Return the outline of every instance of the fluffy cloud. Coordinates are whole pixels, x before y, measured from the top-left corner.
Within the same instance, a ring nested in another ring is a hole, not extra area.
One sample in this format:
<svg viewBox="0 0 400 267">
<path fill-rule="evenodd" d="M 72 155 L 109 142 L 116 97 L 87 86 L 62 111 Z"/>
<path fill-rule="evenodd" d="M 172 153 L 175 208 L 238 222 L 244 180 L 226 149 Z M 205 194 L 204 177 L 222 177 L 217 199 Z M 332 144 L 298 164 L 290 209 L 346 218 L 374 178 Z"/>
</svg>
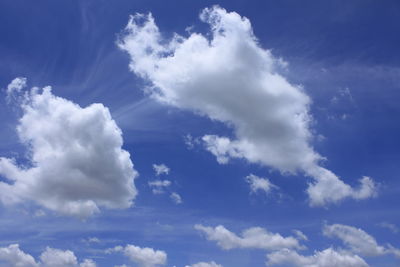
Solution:
<svg viewBox="0 0 400 267">
<path fill-rule="evenodd" d="M 202 225 L 195 225 L 195 229 L 205 233 L 207 239 L 211 241 L 216 241 L 219 246 L 223 249 L 228 250 L 236 248 L 253 248 L 269 250 L 277 250 L 285 248 L 302 249 L 303 247 L 301 246 L 296 238 L 290 236 L 285 238 L 278 233 L 272 233 L 262 228 L 258 227 L 248 228 L 242 232 L 242 237 L 239 236 L 225 228 L 224 226 L 220 225 L 214 228 L 210 227 L 206 227 Z"/>
<path fill-rule="evenodd" d="M 274 188 L 278 188 L 270 182 L 269 179 L 256 176 L 256 175 L 251 174 L 245 177 L 245 181 L 250 185 L 251 192 L 254 193 L 258 192 L 259 191 L 263 191 L 264 193 L 268 193 Z"/>
<path fill-rule="evenodd" d="M 12 100 L 16 100 L 16 98 L 19 94 L 23 88 L 25 88 L 27 83 L 27 79 L 23 77 L 17 77 L 8 85 L 6 90 L 7 100 L 9 102 Z"/>
<path fill-rule="evenodd" d="M 41 262 L 42 262 L 44 266 L 49 267 L 73 267 L 78 265 L 78 261 L 75 255 L 72 251 L 68 250 L 63 251 L 63 250 L 56 249 L 47 247 L 45 251 L 40 255 Z"/>
<path fill-rule="evenodd" d="M 156 173 L 157 176 L 164 174 L 167 174 L 168 176 L 170 169 L 164 164 L 153 164 L 153 168 Z"/>
<path fill-rule="evenodd" d="M 397 256 L 400 256 L 400 250 L 392 247 L 392 246 L 385 247 L 378 245 L 378 244 L 374 237 L 373 237 L 361 229 L 346 225 L 338 224 L 331 225 L 325 225 L 323 231 L 325 236 L 338 238 L 347 246 L 354 252 L 367 256 L 377 256 L 386 254 L 391 253 Z"/>
<path fill-rule="evenodd" d="M 350 254 L 344 251 L 336 251 L 331 248 L 329 248 L 322 251 L 316 251 L 314 255 L 308 256 L 299 255 L 297 252 L 289 249 L 285 249 L 267 254 L 267 265 L 269 266 L 285 264 L 292 266 L 305 267 L 365 267 L 369 266 L 363 259 L 356 255 Z"/>
<path fill-rule="evenodd" d="M 0 261 L 6 262 L 13 266 L 18 267 L 32 267 L 39 266 L 31 255 L 25 253 L 21 250 L 20 249 L 18 244 L 13 244 L 6 247 L 1 247 L 0 250 Z"/>
<path fill-rule="evenodd" d="M 360 188 L 354 189 L 342 181 L 335 174 L 319 165 L 322 158 L 312 147 L 310 143 L 313 137 L 310 130 L 311 117 L 309 113 L 310 99 L 300 86 L 292 85 L 279 72 L 283 65 L 281 60 L 274 57 L 271 52 L 262 48 L 255 37 L 249 20 L 234 12 L 229 12 L 219 7 L 205 8 L 201 13 L 200 19 L 211 26 L 210 39 L 200 33 L 193 33 L 186 37 L 175 34 L 171 41 L 164 40 L 151 14 L 147 15 L 139 14 L 133 15 L 117 45 L 131 56 L 130 68 L 135 74 L 150 81 L 152 85 L 147 90 L 158 101 L 183 109 L 189 110 L 226 124 L 234 131 L 235 139 L 210 134 L 202 138 L 207 150 L 214 154 L 220 163 L 226 163 L 232 158 L 242 158 L 253 163 L 257 163 L 277 169 L 284 173 L 294 173 L 301 171 L 314 179 L 307 190 L 312 205 L 324 205 L 330 202 L 337 202 L 345 198 L 361 199 L 371 197 L 375 190 L 374 184 L 370 178 L 363 179 Z"/>
<path fill-rule="evenodd" d="M 213 261 L 211 262 L 200 262 L 192 265 L 188 265 L 184 267 L 223 267 L 222 265 L 218 264 Z"/>
<path fill-rule="evenodd" d="M 181 204 L 183 202 L 181 197 L 178 193 L 174 192 L 173 191 L 170 195 L 170 197 L 174 202 L 176 204 Z"/>
<path fill-rule="evenodd" d="M 27 254 L 20 249 L 18 244 L 13 244 L 7 247 L 0 247 L 0 261 L 6 262 L 14 267 L 79 267 L 96 267 L 96 263 L 92 260 L 86 259 L 79 264 L 77 258 L 73 252 L 69 250 L 61 250 L 48 247 L 45 250 L 40 256 L 40 261 L 36 262 L 34 258 L 31 255 Z"/>
<path fill-rule="evenodd" d="M 292 230 L 292 232 L 296 235 L 299 240 L 309 241 L 308 240 L 308 238 L 302 231 L 298 230 L 294 229 L 296 230 Z"/>
<path fill-rule="evenodd" d="M 95 262 L 93 260 L 89 259 L 86 259 L 78 266 L 83 267 L 95 267 L 97 266 Z"/>
<path fill-rule="evenodd" d="M 156 180 L 148 182 L 148 184 L 152 190 L 153 194 L 163 194 L 165 192 L 165 188 L 169 187 L 171 185 L 171 181 L 167 180 Z"/>
<path fill-rule="evenodd" d="M 117 246 L 106 251 L 107 253 L 116 252 L 122 252 L 126 256 L 133 262 L 137 263 L 140 267 L 151 267 L 161 265 L 165 265 L 167 260 L 167 254 L 163 251 L 159 250 L 155 250 L 151 248 L 146 248 L 148 247 L 143 248 L 129 244 L 124 247 L 120 246 Z"/>
<path fill-rule="evenodd" d="M 391 232 L 396 234 L 399 233 L 399 229 L 396 225 L 386 222 L 382 222 L 378 224 L 379 226 L 390 230 Z"/>
<path fill-rule="evenodd" d="M 49 209 L 63 214 L 76 216 L 84 218 L 98 212 L 100 207 L 113 208 L 127 208 L 131 206 L 137 193 L 133 181 L 137 174 L 130 159 L 129 153 L 121 148 L 123 143 L 121 131 L 111 117 L 109 110 L 101 104 L 93 104 L 87 107 L 83 108 L 70 101 L 52 94 L 50 87 L 46 87 L 41 90 L 35 88 L 25 94 L 24 100 L 20 104 L 23 111 L 23 115 L 19 122 L 17 129 L 20 140 L 27 147 L 29 158 L 29 164 L 18 164 L 15 160 L 7 158 L 0 158 L 0 175 L 7 179 L 7 182 L 0 182 L 0 200 L 5 204 L 11 204 L 31 200 Z"/>
</svg>

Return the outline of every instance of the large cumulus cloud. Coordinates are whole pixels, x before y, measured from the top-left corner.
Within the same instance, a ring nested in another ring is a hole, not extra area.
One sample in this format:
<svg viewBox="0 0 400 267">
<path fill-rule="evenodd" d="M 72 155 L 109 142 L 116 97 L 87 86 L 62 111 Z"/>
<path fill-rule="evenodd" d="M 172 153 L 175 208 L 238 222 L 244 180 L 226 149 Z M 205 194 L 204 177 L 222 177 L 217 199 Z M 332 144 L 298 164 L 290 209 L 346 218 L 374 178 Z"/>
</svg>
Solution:
<svg viewBox="0 0 400 267">
<path fill-rule="evenodd" d="M 133 182 L 137 174 L 133 166 L 129 153 L 122 148 L 123 140 L 121 131 L 112 118 L 108 109 L 101 104 L 94 104 L 83 108 L 68 100 L 54 95 L 49 86 L 42 89 L 35 88 L 20 95 L 17 102 L 21 107 L 23 114 L 18 123 L 17 130 L 21 142 L 28 148 L 28 163 L 18 164 L 14 159 L 6 158 L 0 158 L 0 176 L 6 179 L 0 182 L 0 200 L 5 204 L 12 204 L 31 200 L 44 207 L 62 214 L 77 216 L 84 218 L 98 212 L 100 207 L 113 208 L 127 208 L 131 206 L 137 193 Z"/>
<path fill-rule="evenodd" d="M 373 196 L 375 192 L 375 186 L 371 178 L 366 177 L 361 180 L 360 188 L 355 189 L 346 184 L 330 171 L 319 165 L 323 158 L 311 147 L 312 135 L 310 128 L 312 118 L 309 112 L 311 100 L 301 87 L 290 83 L 279 73 L 284 64 L 281 60 L 273 56 L 270 51 L 262 48 L 255 37 L 249 20 L 234 12 L 229 12 L 219 7 L 205 8 L 199 16 L 202 21 L 209 24 L 211 29 L 210 38 L 198 33 L 193 33 L 186 37 L 176 35 L 169 41 L 163 38 L 151 14 L 146 15 L 138 14 L 132 16 L 119 42 L 119 47 L 131 56 L 130 68 L 135 74 L 152 82 L 147 90 L 153 97 L 161 102 L 206 116 L 214 120 L 222 122 L 231 127 L 235 135 L 234 139 L 213 134 L 204 135 L 202 140 L 207 150 L 214 154 L 220 163 L 226 163 L 233 158 L 243 158 L 250 162 L 272 167 L 284 173 L 295 173 L 299 171 L 313 178 L 307 191 L 312 205 L 324 205 L 330 202 L 337 202 L 345 198 L 363 199 Z"/>
</svg>

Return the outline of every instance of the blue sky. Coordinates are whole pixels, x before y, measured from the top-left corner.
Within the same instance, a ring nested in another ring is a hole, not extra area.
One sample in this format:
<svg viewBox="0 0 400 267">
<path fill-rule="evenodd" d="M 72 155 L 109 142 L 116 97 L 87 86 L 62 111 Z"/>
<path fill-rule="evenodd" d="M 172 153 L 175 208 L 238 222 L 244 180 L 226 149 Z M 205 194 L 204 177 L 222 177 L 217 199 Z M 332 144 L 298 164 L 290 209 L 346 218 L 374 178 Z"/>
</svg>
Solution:
<svg viewBox="0 0 400 267">
<path fill-rule="evenodd" d="M 105 1 L 101 0 L 37 1 L 3 0 L 0 4 L 0 196 L 0 266 L 190 266 L 194 267 L 293 266 L 311 267 L 364 266 L 394 267 L 400 264 L 399 166 L 400 128 L 396 122 L 399 115 L 400 55 L 397 51 L 400 41 L 400 4 L 396 1 L 194 1 Z M 165 169 L 158 175 L 153 164 Z"/>
</svg>

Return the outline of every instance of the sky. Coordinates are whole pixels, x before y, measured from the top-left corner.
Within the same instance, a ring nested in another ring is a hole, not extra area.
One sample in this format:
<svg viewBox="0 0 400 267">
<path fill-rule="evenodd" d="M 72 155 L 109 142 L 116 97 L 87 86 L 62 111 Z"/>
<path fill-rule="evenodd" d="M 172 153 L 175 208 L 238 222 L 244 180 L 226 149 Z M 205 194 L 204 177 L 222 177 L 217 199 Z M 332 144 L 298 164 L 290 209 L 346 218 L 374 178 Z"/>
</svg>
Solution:
<svg viewBox="0 0 400 267">
<path fill-rule="evenodd" d="M 396 1 L 356 0 L 352 1 L 240 0 L 229 1 L 83 0 L 1 0 L 0 8 L 0 266 L 85 267 L 101 266 L 234 267 L 258 266 L 303 267 L 394 267 L 400 264 L 400 217 L 399 142 L 400 56 L 400 3 Z"/>
</svg>

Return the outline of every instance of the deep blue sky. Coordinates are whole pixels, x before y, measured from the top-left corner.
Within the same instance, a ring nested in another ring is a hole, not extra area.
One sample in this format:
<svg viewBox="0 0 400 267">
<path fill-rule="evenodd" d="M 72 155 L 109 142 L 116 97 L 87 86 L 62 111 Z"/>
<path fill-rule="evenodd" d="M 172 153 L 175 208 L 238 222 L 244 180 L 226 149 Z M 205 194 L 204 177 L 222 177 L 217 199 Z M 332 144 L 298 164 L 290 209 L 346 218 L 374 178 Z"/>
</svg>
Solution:
<svg viewBox="0 0 400 267">
<path fill-rule="evenodd" d="M 324 223 L 339 223 L 361 228 L 376 238 L 379 244 L 389 243 L 400 248 L 400 233 L 394 234 L 378 224 L 385 222 L 400 226 L 399 140 L 400 90 L 400 1 L 345 0 L 329 1 L 269 1 L 218 1 L 80 0 L 41 0 L 35 1 L 1 0 L 0 8 L 0 87 L 4 88 L 17 76 L 27 77 L 29 87 L 52 85 L 54 94 L 84 106 L 97 102 L 106 105 L 123 133 L 124 148 L 130 152 L 135 168 L 141 175 L 135 182 L 139 192 L 134 206 L 126 210 L 106 210 L 85 221 L 49 213 L 41 218 L 30 215 L 31 204 L 14 207 L 0 205 L 0 246 L 18 243 L 27 252 L 37 257 L 46 246 L 73 250 L 79 258 L 92 258 L 102 267 L 130 262 L 121 255 L 105 255 L 101 250 L 118 245 L 132 244 L 160 249 L 168 253 L 168 266 L 181 266 L 201 261 L 214 261 L 228 267 L 251 266 L 264 266 L 265 252 L 257 250 L 220 250 L 214 242 L 208 241 L 192 228 L 199 223 L 209 226 L 222 225 L 236 233 L 253 226 L 259 226 L 286 236 L 292 234 L 291 229 L 299 229 L 309 237 L 305 254 L 341 244 L 322 236 L 321 229 Z M 188 149 L 183 138 L 187 133 L 197 137 L 209 133 L 231 135 L 231 130 L 222 124 L 192 113 L 163 105 L 149 99 L 141 90 L 148 84 L 128 70 L 129 56 L 116 46 L 116 40 L 126 25 L 130 14 L 151 12 L 161 30 L 167 37 L 176 32 L 186 36 L 185 28 L 193 25 L 196 32 L 207 33 L 207 25 L 198 20 L 200 10 L 215 4 L 248 17 L 261 46 L 290 63 L 284 75 L 292 84 L 301 84 L 312 100 L 311 113 L 315 121 L 312 127 L 315 134 L 325 137 L 313 141 L 314 149 L 327 158 L 324 166 L 332 170 L 351 186 L 363 175 L 371 176 L 379 184 L 378 197 L 365 200 L 347 200 L 324 208 L 308 206 L 306 193 L 307 181 L 301 174 L 284 176 L 269 168 L 237 159 L 221 166 L 210 153 L 200 148 Z M 25 149 L 19 142 L 15 129 L 20 113 L 6 104 L 4 91 L 0 99 L 0 157 L 15 157 L 24 163 Z M 167 177 L 184 201 L 177 206 L 165 195 L 153 195 L 147 183 L 155 178 L 152 163 L 165 163 L 171 170 Z M 250 173 L 268 178 L 280 188 L 277 194 L 251 194 L 243 178 Z M 400 260 L 391 255 L 364 258 L 372 266 L 399 266 Z M 87 245 L 81 239 L 96 237 L 105 242 Z"/>
</svg>

